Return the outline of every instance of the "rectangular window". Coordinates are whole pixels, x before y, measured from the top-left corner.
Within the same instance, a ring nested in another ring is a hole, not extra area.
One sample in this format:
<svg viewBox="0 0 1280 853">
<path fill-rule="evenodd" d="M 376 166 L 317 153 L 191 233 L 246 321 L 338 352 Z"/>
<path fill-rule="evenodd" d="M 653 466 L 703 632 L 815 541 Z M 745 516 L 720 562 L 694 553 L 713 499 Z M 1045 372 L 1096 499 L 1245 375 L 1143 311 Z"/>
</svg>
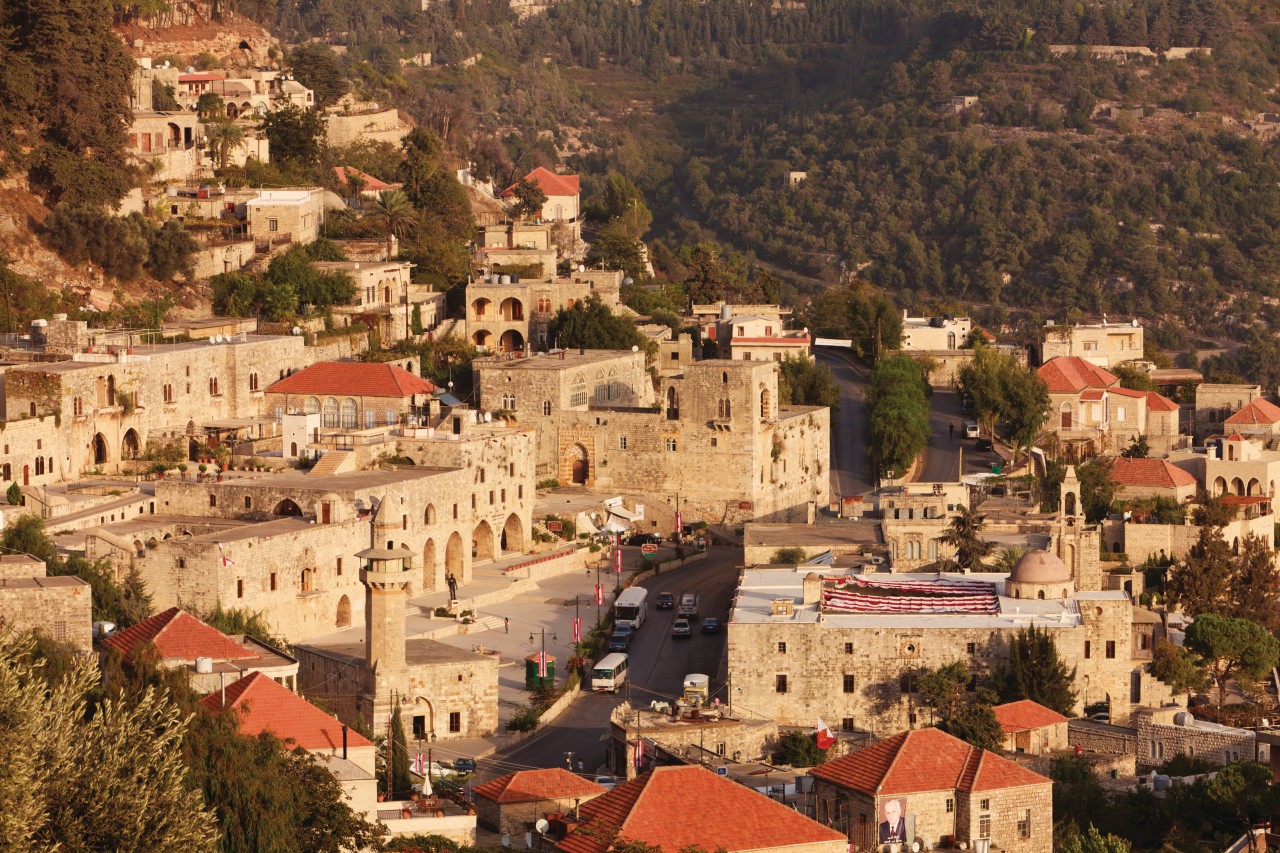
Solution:
<svg viewBox="0 0 1280 853">
<path fill-rule="evenodd" d="M 665 441 L 665 447 L 667 452 L 676 452 L 677 448 L 677 440 L 674 438 L 667 438 Z"/>
<path fill-rule="evenodd" d="M 987 812 L 990 808 L 990 799 L 981 799 L 980 802 L 980 809 Z"/>
<path fill-rule="evenodd" d="M 272 218 L 268 218 L 268 230 L 271 232 L 276 232 L 279 230 L 279 226 L 278 219 Z"/>
<path fill-rule="evenodd" d="M 777 674 L 775 682 L 775 690 L 777 693 L 784 694 L 788 692 L 787 675 L 783 674 Z"/>
<path fill-rule="evenodd" d="M 238 579 L 236 583 L 237 594 L 237 598 L 244 598 L 244 583 L 242 579 Z"/>
<path fill-rule="evenodd" d="M 277 573 L 273 572 L 270 575 L 270 591 L 277 591 Z"/>
<path fill-rule="evenodd" d="M 449 733 L 461 733 L 461 713 L 456 711 L 449 714 Z"/>
<path fill-rule="evenodd" d="M 336 572 L 337 576 L 343 576 L 343 560 L 340 556 L 336 561 Z"/>
<path fill-rule="evenodd" d="M 1026 839 L 1031 837 L 1031 811 L 1027 809 L 1021 812 L 1018 822 L 1018 834 L 1020 838 Z"/>
<path fill-rule="evenodd" d="M 846 642 L 844 645 L 844 650 L 845 654 L 853 654 L 854 648 L 854 644 L 851 642 Z"/>
<path fill-rule="evenodd" d="M 1084 643 L 1084 653 L 1083 657 L 1087 659 L 1091 658 L 1091 641 L 1087 640 Z"/>
<path fill-rule="evenodd" d="M 850 694 L 855 692 L 855 677 L 851 674 L 843 674 L 843 693 Z"/>
<path fill-rule="evenodd" d="M 426 738 L 428 735 L 426 727 L 426 719 L 425 715 L 415 715 L 413 718 L 413 735 L 415 739 L 420 740 Z"/>
<path fill-rule="evenodd" d="M 620 450 L 627 450 L 627 436 L 619 436 L 618 442 L 618 446 Z"/>
<path fill-rule="evenodd" d="M 954 813 L 954 798 L 947 798 L 945 804 L 946 809 L 946 813 Z"/>
<path fill-rule="evenodd" d="M 495 492 L 491 489 L 488 494 L 490 506 L 495 504 Z"/>
<path fill-rule="evenodd" d="M 979 819 L 979 829 L 978 838 L 990 838 L 991 832 L 991 816 L 988 814 L 982 814 Z"/>
<path fill-rule="evenodd" d="M 712 438 L 711 436 L 711 446 L 716 448 L 717 444 L 717 438 L 713 436 Z"/>
<path fill-rule="evenodd" d="M 975 654 L 976 648 L 976 644 L 973 642 L 967 642 L 966 645 L 966 650 L 967 654 L 971 655 Z"/>
<path fill-rule="evenodd" d="M 217 496 L 213 494 L 209 494 L 209 505 L 211 508 L 217 506 Z"/>
<path fill-rule="evenodd" d="M 523 499 L 523 485 L 519 485 L 518 488 L 518 499 Z"/>
<path fill-rule="evenodd" d="M 842 719 L 841 725 L 842 731 L 849 732 L 854 731 L 854 718 L 850 717 L 846 717 Z"/>
<path fill-rule="evenodd" d="M 784 640 L 783 642 L 777 642 L 777 649 L 778 653 L 783 654 L 787 653 L 787 644 Z"/>
<path fill-rule="evenodd" d="M 500 490 L 500 500 L 505 506 L 506 498 L 506 492 L 505 488 Z"/>
<path fill-rule="evenodd" d="M 252 500 L 251 496 L 244 496 L 244 505 L 245 509 L 252 509 Z"/>
<path fill-rule="evenodd" d="M 1105 642 L 1105 657 L 1108 659 L 1114 659 L 1116 655 L 1116 644 L 1114 640 L 1109 640 Z"/>
</svg>

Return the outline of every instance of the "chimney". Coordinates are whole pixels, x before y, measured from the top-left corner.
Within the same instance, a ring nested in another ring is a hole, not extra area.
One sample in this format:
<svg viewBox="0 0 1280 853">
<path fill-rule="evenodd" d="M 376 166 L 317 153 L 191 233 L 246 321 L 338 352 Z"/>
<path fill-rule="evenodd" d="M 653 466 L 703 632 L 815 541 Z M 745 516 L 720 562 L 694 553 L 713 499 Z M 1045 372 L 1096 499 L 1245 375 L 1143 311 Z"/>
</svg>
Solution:
<svg viewBox="0 0 1280 853">
<path fill-rule="evenodd" d="M 348 756 L 348 726 L 344 723 L 341 728 L 342 732 L 342 757 L 345 761 Z"/>
<path fill-rule="evenodd" d="M 820 576 L 815 572 L 809 572 L 803 580 L 803 602 L 805 605 L 816 604 L 821 601 L 822 582 Z"/>
</svg>

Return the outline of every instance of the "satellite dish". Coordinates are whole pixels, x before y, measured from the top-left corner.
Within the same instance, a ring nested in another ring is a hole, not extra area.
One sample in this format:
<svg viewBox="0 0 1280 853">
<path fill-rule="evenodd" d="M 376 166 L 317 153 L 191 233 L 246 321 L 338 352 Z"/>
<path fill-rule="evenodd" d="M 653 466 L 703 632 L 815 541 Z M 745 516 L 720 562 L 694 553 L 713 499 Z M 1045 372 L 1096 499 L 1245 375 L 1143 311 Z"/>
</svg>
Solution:
<svg viewBox="0 0 1280 853">
<path fill-rule="evenodd" d="M 549 822 L 544 818 L 539 818 L 535 824 L 535 828 L 539 834 L 545 834 L 548 830 L 550 826 Z"/>
<path fill-rule="evenodd" d="M 1140 324 L 1139 319 L 1135 318 L 1131 320 L 1131 324 L 1133 328 L 1138 328 Z"/>
<path fill-rule="evenodd" d="M 492 413 L 486 412 L 484 415 L 484 422 L 489 424 L 492 420 Z"/>
<path fill-rule="evenodd" d="M 301 334 L 301 328 L 297 326 L 293 326 L 291 331 L 294 336 Z"/>
<path fill-rule="evenodd" d="M 632 353 L 638 352 L 638 347 L 637 345 L 633 345 L 631 349 Z"/>
</svg>

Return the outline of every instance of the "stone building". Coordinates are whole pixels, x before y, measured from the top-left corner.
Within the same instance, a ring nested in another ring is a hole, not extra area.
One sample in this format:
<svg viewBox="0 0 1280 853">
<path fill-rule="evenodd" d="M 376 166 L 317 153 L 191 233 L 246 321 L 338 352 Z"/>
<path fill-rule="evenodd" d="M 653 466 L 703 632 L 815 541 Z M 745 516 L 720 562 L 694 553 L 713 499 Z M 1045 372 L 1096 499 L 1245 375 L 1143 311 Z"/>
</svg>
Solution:
<svg viewBox="0 0 1280 853">
<path fill-rule="evenodd" d="M 1029 699 L 995 705 L 993 711 L 1005 737 L 1005 751 L 1043 755 L 1068 748 L 1068 718 Z"/>
<path fill-rule="evenodd" d="M 568 276 L 545 277 L 532 280 L 509 275 L 489 274 L 467 284 L 466 331 L 472 343 L 483 350 L 514 352 L 528 349 L 543 350 L 556 347 L 557 343 L 546 338 L 548 324 L 558 310 L 572 308 L 575 303 L 595 295 L 614 313 L 630 312 L 621 302 L 620 292 L 623 275 L 621 271 L 580 268 Z"/>
<path fill-rule="evenodd" d="M 74 576 L 47 576 L 45 562 L 25 554 L 0 554 L 0 632 L 11 630 L 17 632 L 37 630 L 84 653 L 92 652 L 92 590 L 88 583 Z"/>
<path fill-rule="evenodd" d="M 300 336 L 238 335 L 216 343 L 208 341 L 156 345 L 140 343 L 138 333 L 118 335 L 119 343 L 103 344 L 101 330 L 90 330 L 84 321 L 69 321 L 64 314 L 42 322 L 38 341 L 47 355 L 70 357 L 63 361 L 33 362 L 11 367 L 5 373 L 4 393 L 6 428 L 0 447 L 0 478 L 29 486 L 72 480 L 88 469 L 117 470 L 122 460 L 137 458 L 152 442 L 177 440 L 197 446 L 204 441 L 206 425 L 229 420 L 259 418 L 265 390 L 272 381 L 305 366 L 314 359 Z M 273 434 L 274 424 L 261 424 L 263 434 Z"/>
<path fill-rule="evenodd" d="M 525 175 L 523 180 L 536 184 L 547 197 L 537 218 L 542 222 L 563 223 L 571 229 L 575 241 L 581 239 L 581 224 L 579 207 L 580 183 L 578 175 L 560 175 L 540 166 Z M 509 201 L 514 199 L 514 184 L 502 193 L 504 199 Z"/>
<path fill-rule="evenodd" d="M 1243 435 L 1260 440 L 1268 446 L 1274 446 L 1276 437 L 1280 434 L 1280 407 L 1263 398 L 1258 398 L 1251 401 L 1223 421 L 1223 430 L 1234 435 Z"/>
<path fill-rule="evenodd" d="M 1262 389 L 1259 385 L 1203 383 L 1197 386 L 1194 408 L 1194 431 L 1197 441 L 1204 441 L 1209 435 L 1224 434 L 1226 419 L 1262 397 Z M 1267 412 L 1267 423 L 1280 423 L 1280 411 Z M 1236 424 L 1234 429 L 1243 432 L 1247 424 Z"/>
<path fill-rule="evenodd" d="M 381 107 L 378 103 L 357 101 L 352 95 L 345 95 L 337 104 L 326 108 L 324 112 L 325 138 L 330 148 L 342 148 L 361 142 L 385 142 L 398 146 L 413 128 L 397 109 Z"/>
<path fill-rule="evenodd" d="M 1196 496 L 1197 482 L 1195 476 L 1169 461 L 1161 459 L 1116 457 L 1110 464 L 1109 478 L 1118 488 L 1116 495 L 1118 500 L 1136 500 L 1146 498 L 1164 498 L 1183 504 Z"/>
<path fill-rule="evenodd" d="M 1167 688 L 1152 679 L 1135 639 L 1145 628 L 1135 624 L 1134 608 L 1124 591 L 1077 591 L 1075 581 L 1060 558 L 1036 551 L 1024 557 L 1010 574 L 833 574 L 820 577 L 810 567 L 745 569 L 728 624 L 728 668 L 740 703 L 785 725 L 811 725 L 815 714 L 848 730 L 866 730 L 878 735 L 929 724 L 928 708 L 918 695 L 916 674 L 963 659 L 980 679 L 1007 660 L 1009 642 L 1018 631 L 1032 627 L 1050 633 L 1067 668 L 1076 670 L 1077 706 L 1110 699 L 1113 719 L 1127 719 L 1131 705 L 1168 695 Z"/>
<path fill-rule="evenodd" d="M 550 813 L 573 814 L 584 804 L 606 793 L 606 788 L 565 769 L 553 768 L 515 771 L 473 787 L 477 821 L 480 826 L 493 832 L 518 837 L 535 830 L 535 823 Z"/>
<path fill-rule="evenodd" d="M 1052 781 L 992 752 L 981 750 L 935 728 L 898 733 L 859 751 L 812 769 L 817 821 L 842 830 L 852 849 L 911 849 L 918 841 L 921 849 L 954 849 L 959 845 L 971 846 L 981 838 L 989 841 L 992 848 L 1029 853 L 1050 853 L 1053 849 Z"/>
<path fill-rule="evenodd" d="M 399 436 L 387 446 L 417 464 L 389 470 L 315 474 L 330 456 L 337 459 L 344 451 L 330 450 L 309 474 L 292 472 L 266 477 L 206 482 L 163 480 L 156 484 L 156 531 L 134 534 L 158 540 L 139 558 L 139 566 L 158 607 L 181 603 L 211 609 L 216 603 L 262 612 L 276 633 L 298 641 L 360 623 L 363 603 L 353 552 L 368 544 L 373 509 L 381 509 L 374 531 L 380 544 L 408 545 L 417 557 L 412 585 L 415 593 L 443 588 L 450 572 L 463 584 L 470 580 L 473 566 L 528 549 L 534 498 L 532 431 L 504 430 L 455 438 Z"/>
<path fill-rule="evenodd" d="M 1051 322 L 1045 325 L 1041 362 L 1046 363 L 1057 357 L 1078 357 L 1103 368 L 1142 359 L 1144 352 L 1144 330 L 1137 320 L 1127 323 L 1109 323 L 1105 320 L 1099 324 L 1056 325 Z"/>
<path fill-rule="evenodd" d="M 490 274 L 511 274 L 519 269 L 536 268 L 535 278 L 555 276 L 558 257 L 558 252 L 553 240 L 552 225 L 548 223 L 531 224 L 507 220 L 502 223 L 479 226 L 472 254 L 472 264 L 482 278 Z"/>
<path fill-rule="evenodd" d="M 354 430 L 399 424 L 405 416 L 425 407 L 436 386 L 392 363 L 334 362 L 318 362 L 267 386 L 263 404 L 264 412 L 279 420 L 287 414 L 320 414 L 322 434 L 336 429 Z M 286 454 L 290 459 L 299 456 L 298 449 L 286 448 Z"/>
<path fill-rule="evenodd" d="M 735 306 L 724 305 L 716 322 L 707 326 L 705 340 L 715 342 L 719 359 L 780 361 L 786 358 L 812 360 L 811 349 L 812 339 L 807 330 L 786 331 L 781 318 L 774 314 L 739 314 L 734 312 Z"/>
<path fill-rule="evenodd" d="M 606 764 L 628 779 L 634 778 L 643 766 L 652 764 L 659 753 L 677 757 L 682 761 L 704 765 L 722 762 L 738 763 L 765 757 L 776 748 L 779 733 L 776 722 L 739 711 L 736 716 L 728 705 L 694 708 L 686 705 L 655 702 L 648 707 L 634 706 L 625 700 L 610 713 L 610 740 Z M 642 753 L 637 760 L 637 749 Z"/>
<path fill-rule="evenodd" d="M 179 112 L 158 112 L 143 110 L 133 112 L 129 133 L 128 155 L 136 162 L 149 170 L 154 168 L 158 171 L 148 173 L 153 181 L 175 181 L 184 182 L 196 178 L 202 171 L 201 147 L 203 140 L 203 129 L 195 113 Z"/>
<path fill-rule="evenodd" d="M 361 561 L 359 576 L 364 589 L 365 628 L 363 642 L 345 640 L 296 646 L 302 692 L 325 700 L 343 720 L 358 720 L 376 734 L 386 732 L 389 715 L 397 701 L 412 724 L 414 736 L 421 739 L 474 738 L 494 734 L 498 723 L 498 659 L 494 656 L 471 653 L 429 639 L 405 637 L 405 609 L 410 587 L 418 576 L 413 567 L 414 552 L 402 545 L 381 542 L 354 555 Z M 388 509 L 380 508 L 374 518 L 372 537 L 378 537 L 378 518 Z"/>
<path fill-rule="evenodd" d="M 1179 434 L 1178 405 L 1154 392 L 1141 392 L 1121 387 L 1117 376 L 1080 356 L 1061 356 L 1046 362 L 1037 370 L 1037 375 L 1047 387 L 1050 403 L 1049 420 L 1045 429 L 1056 434 L 1068 460 L 1082 460 L 1096 454 L 1118 453 L 1126 448 L 1139 436 L 1145 436 L 1153 453 L 1162 454 L 1186 444 Z"/>
<path fill-rule="evenodd" d="M 225 687 L 244 676 L 258 672 L 292 691 L 296 691 L 297 661 L 283 652 L 245 634 L 232 637 L 222 633 L 180 608 L 172 607 L 102 640 L 102 649 L 117 652 L 125 662 L 133 663 L 143 647 L 158 657 L 157 665 L 165 669 L 186 669 L 191 687 L 201 693 L 209 693 Z"/>
<path fill-rule="evenodd" d="M 268 241 L 273 244 L 279 242 L 305 245 L 315 241 L 319 236 L 326 209 L 323 189 L 282 189 L 260 191 L 256 197 L 246 203 L 246 219 L 249 235 L 259 242 Z"/>
<path fill-rule="evenodd" d="M 554 848 L 562 853 L 607 853 L 613 837 L 622 842 L 637 842 L 667 851 L 695 849 L 741 853 L 785 850 L 789 853 L 847 853 L 847 840 L 843 834 L 823 826 L 783 804 L 698 766 L 660 766 L 579 807 L 579 819 L 565 821 L 566 835 Z"/>
<path fill-rule="evenodd" d="M 901 349 L 908 352 L 915 351 L 949 351 L 964 348 L 967 344 L 973 327 L 969 317 L 910 317 L 904 308 L 903 315 L 903 325 Z"/>
<path fill-rule="evenodd" d="M 715 523 L 751 520 L 804 521 L 828 501 L 829 410 L 824 407 L 778 407 L 778 366 L 772 362 L 709 360 L 692 363 L 682 374 L 661 379 L 655 406 L 641 403 L 650 399 L 643 383 L 630 385 L 640 364 L 624 355 L 610 357 L 580 353 L 575 363 L 572 355 L 527 360 L 531 367 L 507 368 L 520 362 L 482 364 L 479 369 L 483 406 L 496 409 L 503 404 L 484 389 L 511 387 L 519 407 L 521 394 L 507 378 L 539 373 L 546 396 L 532 400 L 552 423 L 550 430 L 539 427 L 539 479 L 551 478 L 605 490 L 623 490 L 679 499 L 688 517 Z M 619 376 L 610 402 L 610 370 L 616 368 Z M 550 460 L 544 446 L 555 448 Z"/>
</svg>

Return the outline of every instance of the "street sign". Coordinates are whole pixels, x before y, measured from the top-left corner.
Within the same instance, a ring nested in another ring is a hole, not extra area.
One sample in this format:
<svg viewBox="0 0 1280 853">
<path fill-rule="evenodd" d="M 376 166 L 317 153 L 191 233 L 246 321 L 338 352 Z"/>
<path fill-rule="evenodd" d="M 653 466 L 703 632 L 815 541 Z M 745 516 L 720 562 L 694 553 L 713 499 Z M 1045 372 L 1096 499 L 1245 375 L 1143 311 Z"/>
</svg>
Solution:
<svg viewBox="0 0 1280 853">
<path fill-rule="evenodd" d="M 653 543 L 646 543 L 641 545 L 641 554 L 643 559 L 652 559 L 656 557 L 658 548 L 657 544 Z"/>
<path fill-rule="evenodd" d="M 561 532 L 563 529 L 563 522 L 556 520 L 546 522 L 549 531 L 554 532 Z"/>
<path fill-rule="evenodd" d="M 722 765 L 715 768 L 716 774 L 720 776 L 727 776 L 727 767 Z"/>
</svg>

